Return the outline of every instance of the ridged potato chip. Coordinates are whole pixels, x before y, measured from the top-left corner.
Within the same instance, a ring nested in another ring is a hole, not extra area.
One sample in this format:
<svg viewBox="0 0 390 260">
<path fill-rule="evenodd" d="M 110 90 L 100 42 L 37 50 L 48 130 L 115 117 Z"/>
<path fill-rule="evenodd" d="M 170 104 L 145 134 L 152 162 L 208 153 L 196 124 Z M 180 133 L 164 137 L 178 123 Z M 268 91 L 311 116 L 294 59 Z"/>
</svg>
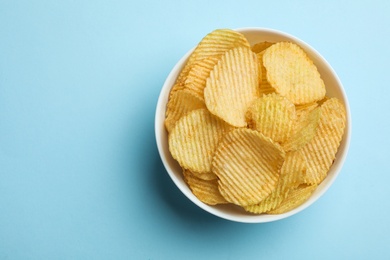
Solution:
<svg viewBox="0 0 390 260">
<path fill-rule="evenodd" d="M 168 105 L 173 95 L 176 91 L 184 89 L 184 85 L 176 84 L 174 84 L 171 89 L 169 94 L 168 103 Z"/>
<path fill-rule="evenodd" d="M 306 110 L 306 113 L 301 113 L 295 123 L 293 133 L 283 145 L 284 151 L 292 151 L 300 149 L 304 146 L 315 136 L 319 122 L 321 111 L 318 107 L 313 110 Z"/>
<path fill-rule="evenodd" d="M 204 37 L 198 44 L 193 52 L 190 56 L 185 66 L 182 70 L 177 79 L 176 84 L 184 84 L 187 78 L 189 72 L 194 64 L 209 57 L 218 57 L 222 56 L 226 52 L 231 49 L 239 47 L 245 47 L 250 48 L 250 44 L 243 34 L 230 29 L 218 29 L 211 32 Z"/>
<path fill-rule="evenodd" d="M 321 105 L 331 98 L 327 97 L 329 96 L 325 96 L 325 97 L 316 103 L 319 105 Z"/>
<path fill-rule="evenodd" d="M 254 130 L 242 128 L 228 132 L 219 143 L 212 161 L 212 170 L 217 176 L 219 180 L 219 189 L 223 197 L 228 201 L 238 205 L 244 206 L 257 204 L 269 195 L 275 188 L 278 182 L 280 169 L 284 161 L 285 153 L 281 146 L 274 142 L 269 138 Z"/>
<path fill-rule="evenodd" d="M 280 42 L 274 44 L 266 49 L 262 59 L 267 72 L 267 80 L 278 93 L 288 98 L 295 104 L 302 104 L 314 102 L 323 99 L 326 91 L 324 83 L 314 63 L 302 49 L 296 44 L 288 42 Z"/>
<path fill-rule="evenodd" d="M 259 42 L 255 44 L 251 47 L 251 49 L 254 53 L 258 53 L 262 52 L 269 47 L 275 43 L 271 42 L 263 41 L 264 42 Z"/>
<path fill-rule="evenodd" d="M 217 176 L 212 172 L 199 173 L 197 172 L 193 172 L 191 173 L 200 179 L 209 181 L 212 180 L 216 180 L 217 178 Z"/>
<path fill-rule="evenodd" d="M 319 106 L 318 102 L 311 102 L 313 103 L 309 103 L 301 105 L 297 105 L 295 106 L 296 108 L 297 117 L 299 118 L 301 115 L 302 114 L 306 114 L 311 111 L 318 107 Z"/>
<path fill-rule="evenodd" d="M 294 189 L 290 190 L 289 195 L 282 201 L 278 207 L 272 210 L 267 212 L 269 214 L 280 214 L 285 213 L 292 210 L 296 208 L 302 204 L 307 200 L 308 200 L 317 187 L 317 185 L 309 185 L 303 184 Z"/>
<path fill-rule="evenodd" d="M 187 78 L 185 81 L 184 87 L 200 97 L 202 99 L 204 99 L 204 89 L 206 86 L 206 81 L 210 74 L 211 69 L 212 70 L 219 60 L 219 57 L 215 56 L 211 56 L 209 57 L 204 59 L 194 64 L 188 73 Z"/>
<path fill-rule="evenodd" d="M 269 47 L 275 43 L 271 42 L 263 41 L 264 42 L 259 42 L 252 46 L 252 50 L 257 56 L 259 71 L 259 82 L 260 94 L 262 95 L 271 93 L 275 92 L 275 89 L 271 86 L 267 80 L 266 69 L 263 64 L 263 55 L 265 50 Z"/>
<path fill-rule="evenodd" d="M 276 92 L 275 91 L 275 90 L 269 83 L 267 79 L 267 73 L 263 63 L 263 57 L 264 51 L 257 53 L 258 68 L 259 72 L 258 78 L 259 76 L 259 90 L 261 95 L 263 95 Z"/>
<path fill-rule="evenodd" d="M 306 176 L 306 182 L 310 184 L 319 184 L 326 176 L 335 158 L 339 146 L 343 136 L 346 123 L 346 112 L 342 103 L 337 98 L 330 98 L 320 106 L 321 113 L 316 133 L 309 143 L 302 147 L 302 151 L 308 163 L 308 170 Z"/>
<path fill-rule="evenodd" d="M 183 116 L 190 112 L 190 111 L 202 108 L 206 108 L 204 101 L 189 91 L 185 89 L 181 89 L 173 92 L 169 101 L 167 105 L 166 114 L 165 125 L 168 132 L 170 132 L 177 121 Z"/>
<path fill-rule="evenodd" d="M 190 170 L 195 173 L 207 173 L 211 171 L 211 162 L 217 145 L 220 139 L 231 127 L 223 121 L 213 115 L 205 109 L 198 109 L 190 112 L 178 120 L 172 129 L 168 137 L 169 149 L 174 159 L 176 159 L 183 168 Z"/>
<path fill-rule="evenodd" d="M 292 133 L 295 120 L 296 120 L 296 113 L 294 104 L 286 98 L 275 93 L 271 93 L 255 100 L 252 104 L 247 112 L 246 116 L 249 121 L 248 124 L 254 129 L 269 137 L 273 140 L 279 143 L 283 143 L 289 138 Z"/>
<path fill-rule="evenodd" d="M 275 209 L 289 194 L 289 190 L 297 188 L 303 182 L 305 174 L 307 168 L 305 159 L 300 151 L 286 153 L 286 157 L 280 172 L 280 177 L 277 184 L 276 188 L 272 191 L 270 195 L 263 200 L 258 204 L 246 206 L 243 208 L 247 211 L 252 213 L 259 214 Z"/>
<path fill-rule="evenodd" d="M 246 127 L 245 113 L 253 100 L 259 97 L 258 78 L 258 67 L 255 54 L 248 48 L 235 48 L 225 53 L 221 59 L 210 73 L 210 77 L 207 79 L 206 86 L 204 90 L 205 103 L 209 111 L 233 126 L 242 127 Z"/>
<path fill-rule="evenodd" d="M 186 80 L 189 72 L 194 64 L 187 62 L 180 72 L 176 80 L 175 85 L 184 86 Z"/>
<path fill-rule="evenodd" d="M 290 189 L 295 188 L 304 183 L 307 169 L 307 162 L 301 150 L 286 152 L 286 157 L 281 170 L 281 174 L 284 181 L 282 187 L 284 189 Z"/>
<path fill-rule="evenodd" d="M 235 48 L 240 47 L 245 47 L 250 48 L 250 44 L 243 34 L 230 29 L 218 29 L 213 31 L 204 37 L 197 46 L 192 54 L 189 59 L 190 64 L 196 61 L 202 60 L 211 56 L 219 56 L 223 55 L 228 51 Z"/>
<path fill-rule="evenodd" d="M 205 180 L 201 179 L 196 176 L 191 172 L 187 170 L 183 171 L 184 178 L 186 182 L 195 196 L 201 201 L 207 204 L 211 205 L 224 204 L 228 203 L 220 193 L 218 187 L 218 183 L 216 179 L 212 180 Z"/>
</svg>

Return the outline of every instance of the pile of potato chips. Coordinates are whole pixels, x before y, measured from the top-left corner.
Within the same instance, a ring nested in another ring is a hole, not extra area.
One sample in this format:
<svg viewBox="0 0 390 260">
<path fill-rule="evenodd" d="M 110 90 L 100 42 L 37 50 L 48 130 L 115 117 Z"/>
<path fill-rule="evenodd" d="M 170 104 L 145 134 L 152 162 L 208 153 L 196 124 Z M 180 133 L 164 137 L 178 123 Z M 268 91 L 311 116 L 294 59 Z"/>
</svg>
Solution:
<svg viewBox="0 0 390 260">
<path fill-rule="evenodd" d="M 183 169 L 183 176 L 195 196 L 204 203 L 211 205 L 233 203 L 254 214 L 281 214 L 295 208 L 308 199 L 316 188 L 325 179 L 334 160 L 343 135 L 346 122 L 346 111 L 339 99 L 326 97 L 325 85 L 314 63 L 298 45 L 290 42 L 261 42 L 251 46 L 242 33 L 227 29 L 220 29 L 212 32 L 205 36 L 193 51 L 171 90 L 166 111 L 165 125 L 169 135 L 169 149 L 173 157 Z"/>
</svg>

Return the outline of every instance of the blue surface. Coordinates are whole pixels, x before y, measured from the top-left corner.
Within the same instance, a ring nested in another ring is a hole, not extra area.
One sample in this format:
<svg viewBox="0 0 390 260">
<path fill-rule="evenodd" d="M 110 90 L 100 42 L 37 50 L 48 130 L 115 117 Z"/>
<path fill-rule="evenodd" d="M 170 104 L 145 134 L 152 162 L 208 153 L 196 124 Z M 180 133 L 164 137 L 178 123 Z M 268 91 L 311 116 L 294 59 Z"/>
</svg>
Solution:
<svg viewBox="0 0 390 260">
<path fill-rule="evenodd" d="M 388 1 L 326 1 L 319 3 L 311 1 L 155 1 L 15 1 L 0 0 L 0 259 L 257 259 L 388 259 L 390 198 L 389 138 L 390 128 L 388 99 L 390 95 L 389 76 L 390 5 Z M 175 63 L 207 33 L 221 27 L 228 28 L 251 27 L 266 27 L 284 31 L 300 38 L 318 50 L 336 70 L 348 93 L 353 122 L 352 139 L 349 155 L 340 176 L 324 196 L 308 209 L 288 219 L 265 224 L 241 224 L 219 219 L 199 209 L 180 193 L 166 173 L 159 157 L 154 137 L 154 115 L 157 99 L 165 78 Z"/>
</svg>

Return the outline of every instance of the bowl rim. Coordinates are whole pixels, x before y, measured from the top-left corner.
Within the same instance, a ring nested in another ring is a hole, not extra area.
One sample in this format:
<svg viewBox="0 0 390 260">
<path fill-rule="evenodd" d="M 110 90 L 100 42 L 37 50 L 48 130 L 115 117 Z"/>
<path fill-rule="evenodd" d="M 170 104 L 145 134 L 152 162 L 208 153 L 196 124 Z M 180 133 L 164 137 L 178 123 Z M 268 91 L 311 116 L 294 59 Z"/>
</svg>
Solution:
<svg viewBox="0 0 390 260">
<path fill-rule="evenodd" d="M 171 88 L 177 77 L 180 70 L 195 48 L 191 48 L 185 55 L 181 57 L 171 70 L 162 87 L 157 102 L 155 113 L 155 136 L 159 154 L 165 169 L 172 180 L 182 193 L 190 200 L 199 207 L 209 213 L 220 218 L 236 222 L 245 223 L 264 223 L 271 222 L 287 218 L 296 214 L 302 211 L 310 206 L 326 193 L 326 192 L 334 182 L 340 173 L 348 154 L 351 140 L 352 123 L 350 107 L 344 86 L 333 68 L 323 56 L 318 51 L 302 40 L 290 34 L 274 29 L 259 27 L 241 27 L 234 30 L 244 34 L 255 33 L 272 34 L 296 43 L 304 49 L 310 52 L 308 56 L 314 57 L 328 70 L 336 83 L 337 89 L 346 110 L 346 125 L 341 143 L 343 144 L 343 153 L 340 154 L 340 145 L 337 159 L 337 163 L 331 166 L 332 175 L 324 180 L 308 200 L 296 208 L 283 214 L 275 215 L 263 214 L 257 215 L 246 212 L 247 215 L 233 215 L 220 210 L 220 206 L 211 206 L 202 202 L 192 194 L 188 187 L 184 187 L 183 183 L 173 171 L 168 161 L 172 159 L 169 153 L 164 152 L 163 142 L 163 135 L 168 136 L 164 126 L 165 113 L 168 96 Z"/>
</svg>

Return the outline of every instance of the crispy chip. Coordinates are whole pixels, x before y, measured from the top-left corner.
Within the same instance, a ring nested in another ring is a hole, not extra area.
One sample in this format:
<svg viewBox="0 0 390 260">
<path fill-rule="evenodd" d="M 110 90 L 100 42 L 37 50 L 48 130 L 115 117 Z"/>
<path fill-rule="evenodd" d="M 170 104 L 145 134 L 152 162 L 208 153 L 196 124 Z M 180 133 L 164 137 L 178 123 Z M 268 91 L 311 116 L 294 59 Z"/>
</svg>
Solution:
<svg viewBox="0 0 390 260">
<path fill-rule="evenodd" d="M 275 43 L 271 42 L 263 41 L 264 42 L 259 42 L 255 44 L 251 47 L 251 49 L 254 53 L 258 53 L 262 52 L 269 47 Z"/>
<path fill-rule="evenodd" d="M 190 170 L 195 173 L 207 173 L 211 171 L 211 163 L 213 155 L 219 140 L 223 136 L 225 132 L 229 131 L 231 127 L 227 124 L 207 111 L 206 109 L 198 109 L 190 112 L 185 116 L 181 117 L 176 123 L 168 136 L 169 148 L 173 158 L 177 160 L 182 167 Z"/>
<path fill-rule="evenodd" d="M 169 103 L 173 95 L 176 91 L 184 89 L 184 85 L 176 84 L 174 84 L 171 89 L 169 95 L 168 103 Z"/>
<path fill-rule="evenodd" d="M 237 48 L 229 51 L 225 54 L 210 73 L 210 77 L 207 79 L 206 86 L 204 90 L 205 103 L 210 112 L 216 115 L 233 126 L 242 127 L 246 126 L 245 114 L 249 106 L 253 100 L 259 97 L 258 80 L 258 68 L 255 56 L 249 48 Z"/>
<path fill-rule="evenodd" d="M 206 35 L 196 47 L 192 54 L 190 56 L 186 64 L 179 75 L 176 81 L 176 84 L 184 85 L 188 75 L 194 64 L 209 57 L 219 57 L 229 50 L 234 48 L 241 47 L 245 47 L 250 48 L 250 44 L 243 34 L 229 29 L 217 29 Z"/>
<path fill-rule="evenodd" d="M 307 163 L 302 151 L 298 150 L 299 151 L 294 151 L 286 153 L 286 157 L 283 165 L 281 170 L 281 174 L 284 180 L 283 185 L 283 189 L 288 189 L 295 188 L 304 183 L 307 167 Z"/>
<path fill-rule="evenodd" d="M 258 204 L 248 206 L 244 207 L 245 210 L 252 213 L 259 214 L 269 211 L 276 208 L 288 195 L 290 190 L 295 188 L 299 186 L 303 181 L 305 175 L 306 169 L 306 163 L 305 159 L 300 151 L 296 151 L 294 152 L 290 152 L 286 154 L 285 160 L 281 169 L 280 177 L 277 184 L 276 188 L 272 191 L 270 195 L 263 200 Z"/>
<path fill-rule="evenodd" d="M 275 91 L 275 90 L 269 83 L 267 79 L 267 74 L 266 69 L 263 64 L 263 57 L 264 51 L 257 53 L 257 57 L 259 74 L 259 90 L 261 95 L 263 95 L 276 92 Z"/>
<path fill-rule="evenodd" d="M 269 214 L 282 214 L 292 210 L 296 208 L 302 204 L 307 200 L 308 200 L 317 187 L 317 185 L 309 185 L 303 184 L 292 190 L 291 189 L 287 197 L 282 201 L 278 207 L 272 210 L 267 212 Z"/>
<path fill-rule="evenodd" d="M 194 64 L 187 62 L 184 67 L 183 67 L 176 80 L 175 85 L 184 86 L 186 80 L 189 72 Z"/>
<path fill-rule="evenodd" d="M 284 161 L 285 153 L 279 145 L 255 130 L 240 128 L 227 133 L 219 144 L 212 162 L 212 171 L 219 177 L 219 190 L 226 200 L 235 204 L 243 206 L 257 204 L 269 195 L 275 188 L 278 182 L 280 169 Z"/>
<path fill-rule="evenodd" d="M 318 105 L 321 105 L 326 101 L 330 99 L 329 97 L 325 96 L 323 99 L 317 102 Z"/>
<path fill-rule="evenodd" d="M 211 69 L 212 70 L 219 60 L 220 59 L 216 56 L 211 56 L 194 64 L 188 73 L 187 78 L 185 81 L 185 88 L 189 90 L 200 97 L 202 99 L 204 99 L 204 89 L 206 86 L 206 81 L 210 74 Z"/>
<path fill-rule="evenodd" d="M 255 100 L 250 107 L 246 115 L 249 121 L 248 124 L 254 129 L 260 132 L 269 137 L 273 140 L 277 142 L 282 143 L 286 141 L 292 133 L 293 128 L 296 117 L 295 107 L 293 103 L 287 99 L 275 93 L 264 95 L 264 96 Z"/>
<path fill-rule="evenodd" d="M 294 125 L 294 129 L 293 133 L 287 141 L 283 144 L 283 148 L 287 151 L 292 151 L 300 149 L 304 146 L 315 136 L 319 122 L 321 110 L 317 108 L 313 110 L 304 110 L 307 112 L 301 114 Z"/>
<path fill-rule="evenodd" d="M 193 172 L 192 174 L 199 178 L 203 180 L 208 180 L 208 181 L 212 180 L 216 180 L 217 178 L 217 176 L 212 172 L 201 173 Z"/>
<path fill-rule="evenodd" d="M 297 105 L 295 106 L 296 108 L 297 117 L 299 118 L 301 115 L 302 114 L 306 114 L 311 111 L 318 107 L 318 102 L 311 102 L 313 103 L 309 103 L 301 105 Z"/>
<path fill-rule="evenodd" d="M 187 170 L 183 170 L 184 179 L 188 185 L 195 196 L 201 201 L 207 204 L 211 205 L 224 204 L 229 203 L 225 199 L 220 193 L 218 187 L 218 183 L 217 179 L 211 180 L 204 180 L 199 178 L 191 172 Z"/>
<path fill-rule="evenodd" d="M 165 125 L 168 132 L 170 132 L 175 124 L 182 116 L 186 115 L 190 111 L 202 108 L 206 108 L 203 100 L 193 94 L 189 91 L 185 89 L 181 89 L 173 92 L 169 101 L 167 105 L 166 114 Z"/>
<path fill-rule="evenodd" d="M 192 54 L 189 59 L 189 63 L 194 63 L 194 62 L 202 60 L 211 56 L 217 57 L 225 54 L 225 52 L 238 47 L 245 47 L 250 48 L 250 44 L 243 34 L 230 29 L 217 29 L 205 36 L 197 46 Z"/>
<path fill-rule="evenodd" d="M 313 62 L 307 55 L 298 45 L 288 42 L 280 42 L 274 44 L 265 50 L 263 57 L 263 62 L 267 72 L 267 81 L 275 88 L 276 92 L 288 98 L 295 104 L 302 104 L 309 103 L 320 100 L 325 96 L 325 86 L 316 67 Z"/>
<path fill-rule="evenodd" d="M 346 112 L 342 103 L 337 98 L 330 98 L 320 106 L 321 114 L 316 133 L 309 143 L 302 147 L 302 151 L 308 163 L 308 168 L 306 176 L 306 183 L 313 184 L 319 184 L 326 176 L 334 160 L 343 135 L 346 123 Z"/>
</svg>

